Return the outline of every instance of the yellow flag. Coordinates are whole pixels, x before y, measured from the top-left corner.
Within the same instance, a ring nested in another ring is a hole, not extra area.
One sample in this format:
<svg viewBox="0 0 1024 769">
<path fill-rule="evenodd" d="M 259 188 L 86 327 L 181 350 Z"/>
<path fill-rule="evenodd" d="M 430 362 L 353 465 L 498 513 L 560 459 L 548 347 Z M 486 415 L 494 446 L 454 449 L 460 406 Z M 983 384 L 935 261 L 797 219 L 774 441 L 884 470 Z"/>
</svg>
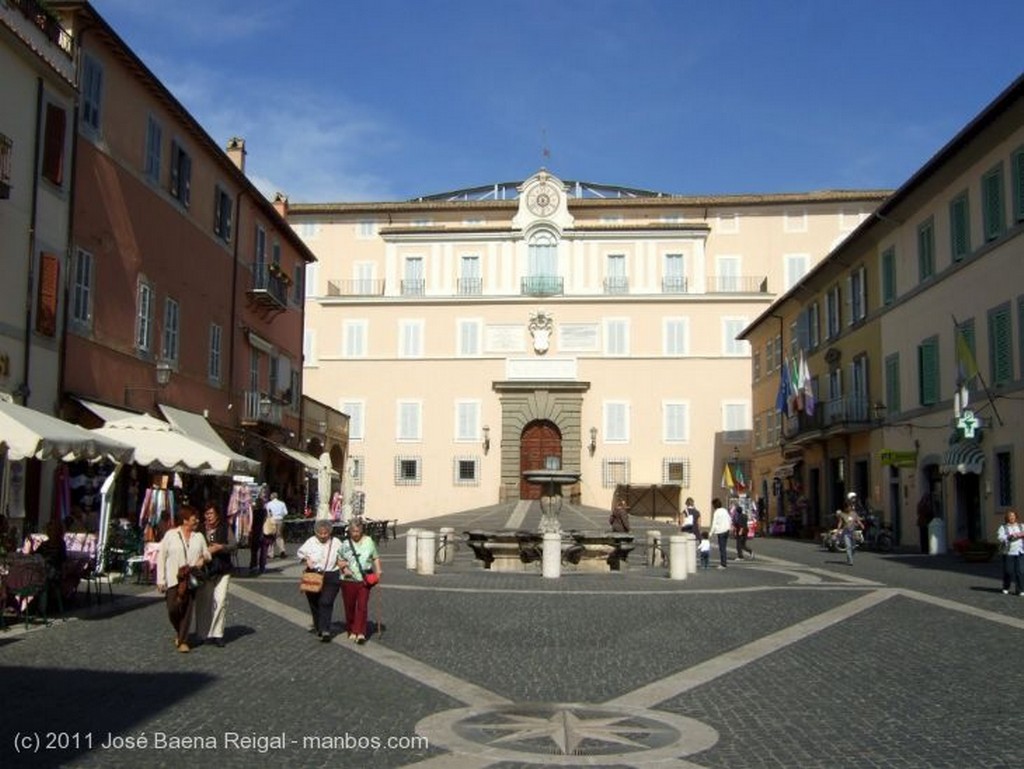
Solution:
<svg viewBox="0 0 1024 769">
<path fill-rule="evenodd" d="M 955 348 L 959 379 L 960 383 L 966 383 L 972 381 L 979 373 L 977 364 L 967 339 L 963 332 L 959 326 L 955 326 Z"/>
<path fill-rule="evenodd" d="M 726 462 L 722 476 L 721 484 L 722 488 L 733 489 L 735 485 L 731 470 L 728 462 Z"/>
</svg>

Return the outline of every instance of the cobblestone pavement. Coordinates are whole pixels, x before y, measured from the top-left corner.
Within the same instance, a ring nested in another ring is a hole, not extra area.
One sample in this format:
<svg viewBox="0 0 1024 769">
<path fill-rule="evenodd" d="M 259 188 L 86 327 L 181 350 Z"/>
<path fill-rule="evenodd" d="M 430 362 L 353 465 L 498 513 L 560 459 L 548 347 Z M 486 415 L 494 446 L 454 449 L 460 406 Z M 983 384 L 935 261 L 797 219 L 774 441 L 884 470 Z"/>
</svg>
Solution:
<svg viewBox="0 0 1024 769">
<path fill-rule="evenodd" d="M 564 572 L 561 579 L 543 579 L 537 566 L 523 573 L 485 572 L 466 548 L 428 577 L 406 569 L 406 543 L 402 537 L 382 547 L 384 576 L 371 601 L 372 636 L 364 647 L 346 641 L 339 600 L 334 642 L 322 644 L 308 634 L 309 612 L 297 589 L 298 563 L 288 558 L 257 579 L 237 575 L 232 582 L 226 647 L 201 646 L 188 655 L 175 653 L 162 599 L 149 587 L 114 583 L 115 600 L 69 612 L 67 621 L 0 632 L 0 766 L 157 767 L 207 762 L 220 767 L 416 767 L 420 769 L 561 766 L 692 768 L 703 767 L 997 767 L 1015 764 L 1020 731 L 1010 716 L 1022 703 L 1017 652 L 1024 640 L 1024 599 L 1000 594 L 998 563 L 966 565 L 949 556 L 858 553 L 853 566 L 811 543 L 775 538 L 753 540 L 755 557 L 672 581 L 663 565 L 647 566 L 642 544 L 623 573 Z M 535 528 L 539 510 L 504 505 L 433 519 L 430 528 Z M 566 507 L 561 517 L 564 528 L 603 529 L 607 511 Z M 649 527 L 669 534 L 669 525 L 633 520 L 639 543 Z"/>
</svg>

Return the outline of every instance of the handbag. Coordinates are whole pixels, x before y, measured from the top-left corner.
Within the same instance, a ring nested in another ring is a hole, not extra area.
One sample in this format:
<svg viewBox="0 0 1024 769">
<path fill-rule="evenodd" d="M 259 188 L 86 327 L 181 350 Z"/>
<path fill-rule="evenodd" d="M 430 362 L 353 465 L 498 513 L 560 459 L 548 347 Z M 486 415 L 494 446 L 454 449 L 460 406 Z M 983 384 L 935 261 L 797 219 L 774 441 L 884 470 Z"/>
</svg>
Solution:
<svg viewBox="0 0 1024 769">
<path fill-rule="evenodd" d="M 324 573 L 330 561 L 331 548 L 334 542 L 330 542 L 328 546 L 328 550 L 325 557 L 323 571 L 308 570 L 303 572 L 300 578 L 299 591 L 305 593 L 318 593 L 322 591 L 324 580 Z"/>
<path fill-rule="evenodd" d="M 277 525 L 274 519 L 268 515 L 264 521 L 262 528 L 262 532 L 264 536 L 271 537 L 277 535 Z"/>
<path fill-rule="evenodd" d="M 360 572 L 361 580 L 369 589 L 379 583 L 379 575 L 372 571 L 368 572 L 364 572 L 360 562 L 358 553 L 350 536 L 347 535 L 346 537 L 354 557 L 350 563 L 354 563 Z"/>
</svg>

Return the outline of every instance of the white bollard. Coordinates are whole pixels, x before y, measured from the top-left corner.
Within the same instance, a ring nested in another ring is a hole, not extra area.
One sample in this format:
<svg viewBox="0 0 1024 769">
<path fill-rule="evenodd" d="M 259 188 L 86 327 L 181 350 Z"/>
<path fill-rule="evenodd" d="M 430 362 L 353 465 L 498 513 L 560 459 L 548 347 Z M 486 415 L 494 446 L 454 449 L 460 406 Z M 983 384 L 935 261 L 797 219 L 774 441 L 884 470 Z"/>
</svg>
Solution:
<svg viewBox="0 0 1024 769">
<path fill-rule="evenodd" d="M 436 534 L 433 530 L 421 529 L 418 534 L 418 541 L 417 574 L 424 575 L 433 575 L 434 573 L 436 546 Z"/>
<path fill-rule="evenodd" d="M 443 527 L 439 529 L 438 548 L 445 544 L 443 563 L 447 565 L 453 563 L 455 559 L 455 552 L 454 548 L 455 542 L 455 529 L 452 527 Z"/>
<path fill-rule="evenodd" d="M 419 528 L 409 528 L 406 533 L 406 568 L 409 570 L 416 570 L 417 566 L 418 548 L 418 538 Z"/>
<path fill-rule="evenodd" d="M 686 540 L 686 546 L 685 551 L 687 559 L 687 568 L 688 574 L 697 574 L 698 560 L 696 536 L 690 533 L 683 533 L 682 535 Z"/>
<path fill-rule="evenodd" d="M 556 532 L 547 532 L 543 534 L 542 555 L 542 576 L 545 578 L 559 578 L 561 565 L 561 535 Z"/>
<path fill-rule="evenodd" d="M 692 543 L 687 541 L 687 538 L 681 534 L 674 534 L 669 537 L 669 562 L 670 570 L 669 577 L 673 580 L 685 580 L 688 575 L 687 547 L 692 547 Z"/>
</svg>

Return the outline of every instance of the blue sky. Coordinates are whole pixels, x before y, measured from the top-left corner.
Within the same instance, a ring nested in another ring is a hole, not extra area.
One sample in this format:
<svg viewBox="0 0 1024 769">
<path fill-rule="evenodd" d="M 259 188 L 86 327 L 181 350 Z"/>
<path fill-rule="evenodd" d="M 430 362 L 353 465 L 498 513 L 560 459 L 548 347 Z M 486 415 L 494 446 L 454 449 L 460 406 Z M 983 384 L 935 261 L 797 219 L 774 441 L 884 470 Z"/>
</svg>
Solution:
<svg viewBox="0 0 1024 769">
<path fill-rule="evenodd" d="M 387 201 L 527 177 L 543 165 L 563 178 L 638 187 L 677 194 L 786 192 L 897 187 L 1022 72 L 1023 0 L 984 0 L 976 4 L 913 0 L 243 0 L 92 0 L 94 6 L 222 147 L 232 135 L 247 139 L 247 174 L 267 194 L 282 190 L 294 202 Z"/>
</svg>

